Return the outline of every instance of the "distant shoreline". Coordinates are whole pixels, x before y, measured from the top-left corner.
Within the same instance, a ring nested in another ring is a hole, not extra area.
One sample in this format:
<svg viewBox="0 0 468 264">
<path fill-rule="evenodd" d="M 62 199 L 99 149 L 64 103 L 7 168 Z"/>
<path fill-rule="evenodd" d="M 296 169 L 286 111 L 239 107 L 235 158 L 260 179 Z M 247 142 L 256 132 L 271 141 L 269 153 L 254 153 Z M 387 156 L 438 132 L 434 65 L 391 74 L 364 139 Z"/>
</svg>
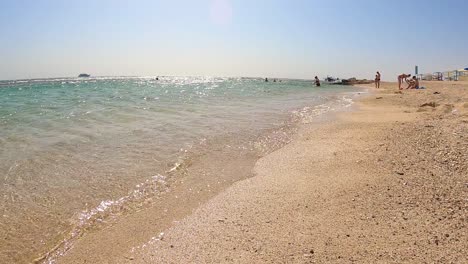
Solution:
<svg viewBox="0 0 468 264">
<path fill-rule="evenodd" d="M 170 78 L 177 77 L 192 77 L 223 78 L 231 78 L 254 79 L 259 79 L 263 80 L 266 76 L 219 76 L 197 75 L 91 75 L 88 79 L 111 78 L 109 79 L 116 78 L 116 79 L 123 78 L 151 78 L 162 77 L 162 78 L 166 77 Z M 86 80 L 87 78 L 80 77 L 76 76 L 47 77 L 30 78 L 8 79 L 0 79 L 0 83 L 5 82 L 31 81 L 36 80 L 41 80 L 46 81 L 50 80 L 73 79 L 79 79 Z M 280 80 L 290 80 L 309 81 L 313 81 L 314 79 L 313 77 L 307 78 L 298 78 L 278 77 L 274 77 L 267 76 L 268 78 Z"/>
</svg>

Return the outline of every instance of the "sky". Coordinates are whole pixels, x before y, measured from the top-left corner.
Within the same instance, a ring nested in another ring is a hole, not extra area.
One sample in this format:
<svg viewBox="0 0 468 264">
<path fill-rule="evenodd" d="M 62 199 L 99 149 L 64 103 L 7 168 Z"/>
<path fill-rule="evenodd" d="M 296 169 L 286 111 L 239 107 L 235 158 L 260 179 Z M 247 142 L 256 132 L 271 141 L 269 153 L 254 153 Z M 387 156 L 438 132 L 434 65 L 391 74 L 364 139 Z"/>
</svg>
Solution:
<svg viewBox="0 0 468 264">
<path fill-rule="evenodd" d="M 297 78 L 311 79 L 317 74 L 321 79 L 329 75 L 344 78 L 354 77 L 373 79 L 376 71 L 380 71 L 384 80 L 394 80 L 399 73 L 414 73 L 414 66 L 418 65 L 421 73 L 450 70 L 468 67 L 468 0 L 411 0 L 303 0 L 132 0 L 0 0 L 0 80 L 32 78 L 74 77 L 81 73 L 88 73 L 94 76 L 163 76 L 167 75 L 208 76 L 235 76 Z"/>
</svg>

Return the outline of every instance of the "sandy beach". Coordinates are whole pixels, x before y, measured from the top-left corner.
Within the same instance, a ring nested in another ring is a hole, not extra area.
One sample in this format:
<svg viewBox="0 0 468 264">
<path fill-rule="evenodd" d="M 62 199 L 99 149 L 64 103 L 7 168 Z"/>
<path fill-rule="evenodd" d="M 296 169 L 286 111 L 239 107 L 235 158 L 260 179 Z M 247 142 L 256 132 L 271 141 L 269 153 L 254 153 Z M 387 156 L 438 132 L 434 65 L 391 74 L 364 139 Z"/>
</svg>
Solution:
<svg viewBox="0 0 468 264">
<path fill-rule="evenodd" d="M 326 263 L 462 263 L 468 262 L 467 235 L 468 133 L 468 82 L 422 82 L 427 89 L 398 91 L 396 83 L 383 83 L 380 89 L 369 88 L 373 93 L 358 102 L 355 111 L 341 113 L 335 118 L 320 125 L 314 124 L 303 125 L 292 142 L 284 147 L 262 158 L 255 164 L 253 177 L 239 181 L 205 202 L 190 214 L 181 214 L 182 219 L 164 227 L 160 232 L 146 235 L 152 237 L 145 243 L 126 250 L 110 250 L 113 256 L 99 253 L 119 246 L 128 239 L 113 235 L 117 240 L 97 239 L 78 250 L 72 248 L 67 255 L 58 259 L 59 263 Z M 139 221 L 134 231 L 149 229 L 155 223 Z"/>
<path fill-rule="evenodd" d="M 0 264 L 227 263 L 468 263 L 468 69 L 466 47 L 468 43 L 468 1 L 454 1 L 444 4 L 385 1 L 236 1 L 226 0 L 192 1 L 66 1 L 26 1 L 0 0 L 1 42 L 0 65 Z M 416 29 L 404 30 L 412 24 Z"/>
</svg>

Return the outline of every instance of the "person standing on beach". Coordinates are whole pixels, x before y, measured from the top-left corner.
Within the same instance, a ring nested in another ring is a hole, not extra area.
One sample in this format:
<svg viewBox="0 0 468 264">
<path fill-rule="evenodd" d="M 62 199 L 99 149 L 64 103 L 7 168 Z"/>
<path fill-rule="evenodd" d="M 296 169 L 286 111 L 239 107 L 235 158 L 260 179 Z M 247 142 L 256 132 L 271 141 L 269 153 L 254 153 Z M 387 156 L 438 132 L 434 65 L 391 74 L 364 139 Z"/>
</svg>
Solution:
<svg viewBox="0 0 468 264">
<path fill-rule="evenodd" d="M 315 77 L 315 85 L 318 87 L 320 87 L 320 81 L 316 75 Z"/>
<path fill-rule="evenodd" d="M 412 76 L 410 75 L 412 74 L 402 74 L 398 76 L 398 80 L 399 90 L 402 90 L 401 85 L 403 81 L 407 82 L 408 84 L 407 78 Z"/>
<path fill-rule="evenodd" d="M 376 88 L 380 88 L 380 84 L 381 74 L 380 75 L 379 71 L 376 72 L 375 80 L 375 84 Z"/>
</svg>

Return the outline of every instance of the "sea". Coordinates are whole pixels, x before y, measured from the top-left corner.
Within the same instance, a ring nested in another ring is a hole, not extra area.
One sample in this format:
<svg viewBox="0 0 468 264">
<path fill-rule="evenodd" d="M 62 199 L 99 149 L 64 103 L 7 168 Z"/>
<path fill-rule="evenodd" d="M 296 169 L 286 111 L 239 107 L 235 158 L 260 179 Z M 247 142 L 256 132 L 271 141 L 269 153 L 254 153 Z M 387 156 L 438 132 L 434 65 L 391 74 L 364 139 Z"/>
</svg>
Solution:
<svg viewBox="0 0 468 264">
<path fill-rule="evenodd" d="M 359 92 L 354 87 L 324 84 L 316 88 L 311 80 L 271 79 L 267 82 L 262 78 L 178 77 L 151 76 L 147 77 L 112 77 L 62 78 L 0 81 L 0 215 L 0 259 L 6 263 L 28 263 L 67 244 L 92 229 L 104 225 L 107 221 L 151 205 L 152 201 L 170 191 L 180 179 L 189 178 L 198 183 L 205 181 L 227 186 L 237 181 L 252 176 L 250 172 L 255 161 L 291 141 L 298 125 L 311 123 L 327 114 L 348 109 Z"/>
</svg>

